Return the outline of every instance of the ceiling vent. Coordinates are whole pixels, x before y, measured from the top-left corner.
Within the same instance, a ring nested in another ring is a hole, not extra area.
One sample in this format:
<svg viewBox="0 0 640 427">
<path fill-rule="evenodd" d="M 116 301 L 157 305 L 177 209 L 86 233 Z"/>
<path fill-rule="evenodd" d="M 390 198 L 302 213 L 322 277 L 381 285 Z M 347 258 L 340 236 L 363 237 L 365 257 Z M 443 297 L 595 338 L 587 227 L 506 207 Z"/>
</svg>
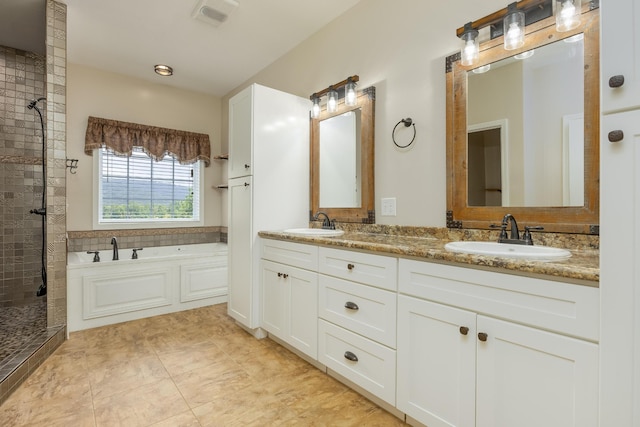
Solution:
<svg viewBox="0 0 640 427">
<path fill-rule="evenodd" d="M 234 0 L 199 0 L 193 12 L 192 17 L 207 23 L 215 27 L 219 26 L 227 20 L 229 16 L 240 4 Z"/>
</svg>

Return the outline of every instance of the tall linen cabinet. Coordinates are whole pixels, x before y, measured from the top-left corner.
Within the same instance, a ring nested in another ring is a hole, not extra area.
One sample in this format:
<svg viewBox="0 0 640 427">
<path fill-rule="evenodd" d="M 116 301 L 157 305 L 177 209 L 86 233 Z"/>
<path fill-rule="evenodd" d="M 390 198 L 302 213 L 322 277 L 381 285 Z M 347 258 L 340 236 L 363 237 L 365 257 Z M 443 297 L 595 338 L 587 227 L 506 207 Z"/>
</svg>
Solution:
<svg viewBox="0 0 640 427">
<path fill-rule="evenodd" d="M 228 188 L 229 192 L 228 233 L 229 283 L 228 314 L 258 337 L 265 336 L 260 327 L 260 288 L 259 283 L 260 247 L 257 233 L 261 230 L 274 230 L 309 226 L 309 100 L 260 85 L 253 84 L 229 100 L 229 151 Z"/>
</svg>

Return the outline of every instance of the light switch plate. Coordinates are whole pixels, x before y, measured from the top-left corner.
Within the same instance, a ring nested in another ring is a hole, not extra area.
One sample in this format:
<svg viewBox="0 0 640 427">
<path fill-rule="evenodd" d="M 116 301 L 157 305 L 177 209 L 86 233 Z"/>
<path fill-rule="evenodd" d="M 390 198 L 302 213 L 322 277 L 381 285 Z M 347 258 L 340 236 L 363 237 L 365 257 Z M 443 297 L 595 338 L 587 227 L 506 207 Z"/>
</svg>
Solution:
<svg viewBox="0 0 640 427">
<path fill-rule="evenodd" d="M 384 216 L 396 216 L 396 198 L 382 198 L 381 201 L 381 215 Z"/>
</svg>

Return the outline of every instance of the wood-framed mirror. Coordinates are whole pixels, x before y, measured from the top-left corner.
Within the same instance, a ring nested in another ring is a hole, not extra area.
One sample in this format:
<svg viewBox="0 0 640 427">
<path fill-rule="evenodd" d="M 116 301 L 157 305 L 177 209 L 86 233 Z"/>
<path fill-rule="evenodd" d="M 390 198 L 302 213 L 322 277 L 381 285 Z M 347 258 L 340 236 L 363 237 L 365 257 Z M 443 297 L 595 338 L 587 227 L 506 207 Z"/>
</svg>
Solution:
<svg viewBox="0 0 640 427">
<path fill-rule="evenodd" d="M 498 223 L 506 213 L 512 214 L 521 224 L 544 227 L 544 231 L 590 234 L 599 234 L 599 10 L 584 5 L 580 27 L 567 32 L 557 33 L 553 16 L 526 26 L 526 43 L 521 49 L 508 51 L 503 48 L 503 36 L 482 43 L 479 62 L 471 66 L 461 66 L 459 54 L 448 56 L 446 66 L 447 104 L 447 228 L 484 228 Z M 508 59 L 533 50 L 543 66 L 525 65 L 529 59 Z M 473 71 L 488 64 L 491 68 L 493 82 L 476 78 Z M 517 82 L 505 74 L 509 63 L 516 70 Z M 557 55 L 575 55 L 577 59 L 564 58 L 549 66 Z M 580 84 L 573 94 L 561 92 L 567 86 L 574 86 Z M 557 47 L 573 53 L 551 53 Z M 559 107 L 565 101 L 572 101 L 573 106 Z M 534 87 L 534 80 L 543 83 L 542 87 Z M 533 115 L 537 110 L 544 111 L 542 116 Z M 535 189 L 536 182 L 544 184 Z M 581 104 L 575 109 L 576 99 Z"/>
<path fill-rule="evenodd" d="M 329 113 L 325 106 L 317 119 L 310 118 L 311 154 L 310 158 L 311 184 L 310 218 L 320 211 L 339 222 L 375 224 L 374 173 L 375 94 L 375 87 L 372 86 L 358 92 L 356 106 L 346 106 L 343 98 L 339 101 L 335 112 Z"/>
</svg>

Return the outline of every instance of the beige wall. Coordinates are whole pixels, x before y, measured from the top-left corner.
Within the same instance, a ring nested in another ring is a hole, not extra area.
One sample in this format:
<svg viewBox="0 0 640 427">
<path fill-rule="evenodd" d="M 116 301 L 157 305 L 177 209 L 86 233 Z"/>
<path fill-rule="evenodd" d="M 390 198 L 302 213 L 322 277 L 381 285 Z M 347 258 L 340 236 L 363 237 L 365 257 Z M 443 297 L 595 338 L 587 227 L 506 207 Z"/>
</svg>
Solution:
<svg viewBox="0 0 640 427">
<path fill-rule="evenodd" d="M 67 98 L 67 157 L 79 159 L 77 174 L 67 174 L 67 227 L 69 231 L 92 230 L 93 200 L 93 157 L 84 154 L 84 139 L 88 116 L 92 116 L 209 134 L 211 141 L 212 155 L 220 154 L 221 116 L 221 100 L 217 97 L 178 89 L 167 86 L 70 63 L 68 67 Z M 222 221 L 221 214 L 222 192 L 211 187 L 222 180 L 222 168 L 226 168 L 226 163 L 212 160 L 211 165 L 204 169 L 204 226 L 219 226 Z"/>
<path fill-rule="evenodd" d="M 223 127 L 226 122 L 226 104 L 229 97 L 250 83 L 255 82 L 305 97 L 353 74 L 360 75 L 360 89 L 374 84 L 377 90 L 376 105 L 376 161 L 375 166 L 377 223 L 422 226 L 444 226 L 446 206 L 445 137 L 445 57 L 459 50 L 459 41 L 455 35 L 455 30 L 466 22 L 476 20 L 505 6 L 504 2 L 493 0 L 459 0 L 452 2 L 417 0 L 363 0 L 353 8 L 223 98 Z M 403 150 L 397 149 L 391 139 L 391 132 L 396 123 L 407 116 L 416 122 L 417 136 L 411 148 Z M 384 217 L 380 215 L 380 198 L 397 197 L 397 217 Z M 226 147 L 226 126 L 223 135 L 223 146 Z"/>
</svg>

